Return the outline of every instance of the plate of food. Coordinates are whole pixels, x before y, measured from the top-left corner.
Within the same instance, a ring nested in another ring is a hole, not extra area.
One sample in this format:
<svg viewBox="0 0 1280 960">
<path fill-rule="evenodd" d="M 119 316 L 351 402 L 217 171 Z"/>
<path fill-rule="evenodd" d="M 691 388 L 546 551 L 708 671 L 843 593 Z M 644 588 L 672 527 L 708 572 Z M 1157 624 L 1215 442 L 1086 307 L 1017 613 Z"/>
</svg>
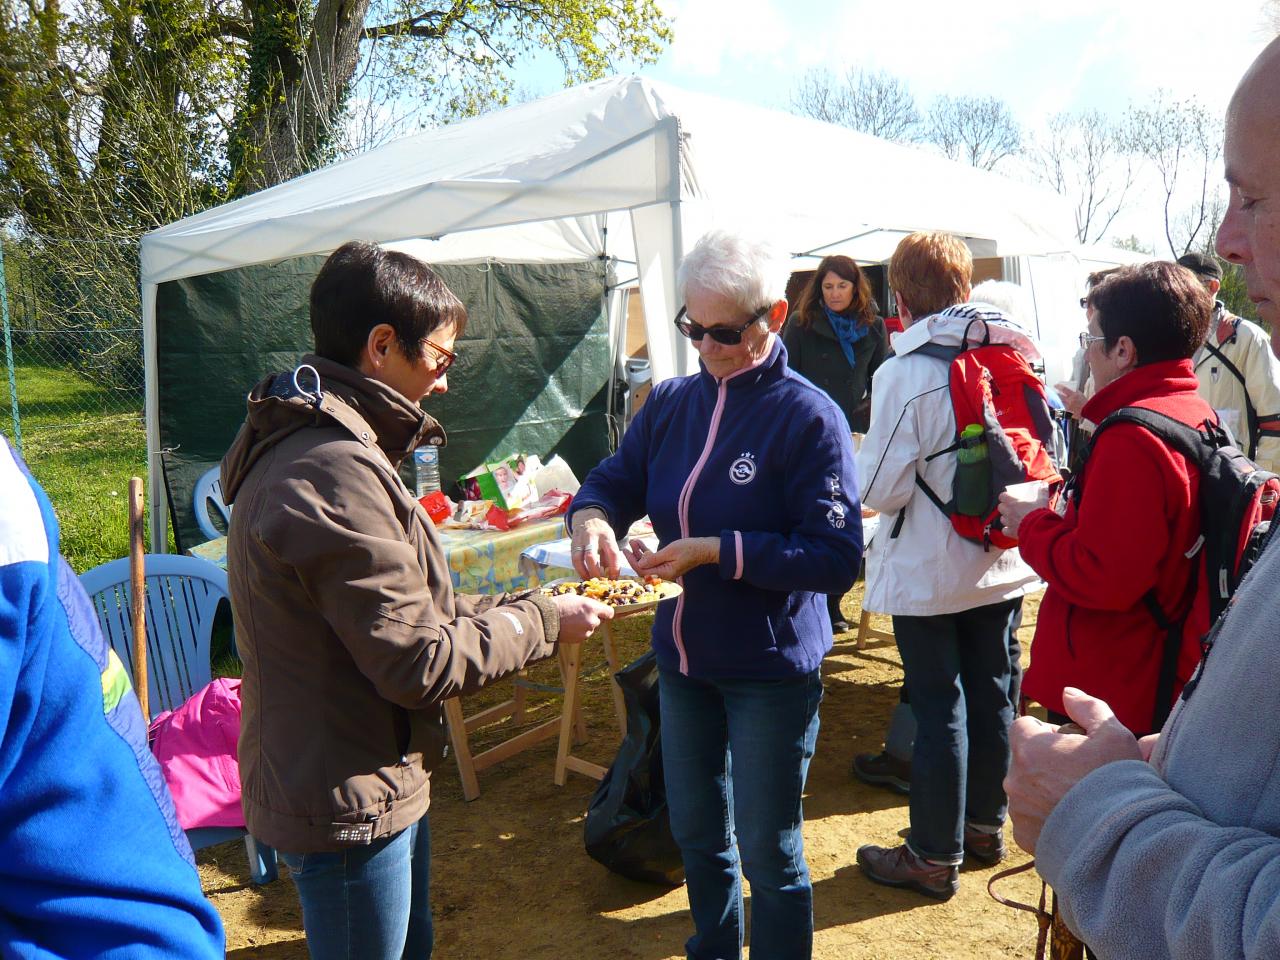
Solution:
<svg viewBox="0 0 1280 960">
<path fill-rule="evenodd" d="M 577 594 L 599 600 L 615 608 L 615 616 L 653 609 L 661 601 L 674 598 L 683 592 L 679 584 L 654 577 L 636 578 L 592 578 L 587 580 L 567 579 L 556 581 L 543 587 L 543 592 L 549 595 Z"/>
</svg>

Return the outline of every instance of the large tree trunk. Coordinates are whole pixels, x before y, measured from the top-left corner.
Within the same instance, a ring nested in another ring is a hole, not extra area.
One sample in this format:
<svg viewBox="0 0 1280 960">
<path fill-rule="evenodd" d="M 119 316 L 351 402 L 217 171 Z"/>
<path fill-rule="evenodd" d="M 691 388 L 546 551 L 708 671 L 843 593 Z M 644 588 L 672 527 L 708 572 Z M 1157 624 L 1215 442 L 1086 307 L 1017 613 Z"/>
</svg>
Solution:
<svg viewBox="0 0 1280 960">
<path fill-rule="evenodd" d="M 233 167 L 233 195 L 242 195 L 286 181 L 312 168 L 331 144 L 359 58 L 359 45 L 370 0 L 319 0 L 308 33 L 292 0 L 265 0 L 254 7 L 255 45 L 273 48 L 263 61 L 262 74 L 250 80 L 250 98 L 238 127 L 236 148 L 231 152 Z M 294 34 L 281 42 L 280 31 L 287 22 Z"/>
</svg>

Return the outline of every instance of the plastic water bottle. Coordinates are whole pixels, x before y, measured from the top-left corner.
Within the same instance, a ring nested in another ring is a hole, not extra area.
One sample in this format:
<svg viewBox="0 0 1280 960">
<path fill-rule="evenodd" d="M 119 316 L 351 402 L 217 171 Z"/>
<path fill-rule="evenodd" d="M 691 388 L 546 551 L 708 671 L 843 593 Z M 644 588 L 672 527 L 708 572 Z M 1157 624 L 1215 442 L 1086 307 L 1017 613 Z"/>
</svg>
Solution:
<svg viewBox="0 0 1280 960">
<path fill-rule="evenodd" d="M 986 515 L 992 508 L 992 488 L 988 447 L 983 426 L 979 424 L 969 424 L 961 431 L 957 456 L 958 461 L 953 489 L 955 512 L 960 515 L 980 517 Z"/>
<path fill-rule="evenodd" d="M 437 446 L 425 446 L 413 451 L 413 460 L 415 483 L 415 495 L 420 498 L 441 490 L 441 486 L 439 470 L 439 451 Z"/>
</svg>

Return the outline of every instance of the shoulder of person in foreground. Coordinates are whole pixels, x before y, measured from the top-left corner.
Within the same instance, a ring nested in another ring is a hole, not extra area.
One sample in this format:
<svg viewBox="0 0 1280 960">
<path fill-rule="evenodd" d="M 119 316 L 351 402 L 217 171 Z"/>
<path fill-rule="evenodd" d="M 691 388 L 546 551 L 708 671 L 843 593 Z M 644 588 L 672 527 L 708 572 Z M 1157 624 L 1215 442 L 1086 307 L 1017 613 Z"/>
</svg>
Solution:
<svg viewBox="0 0 1280 960">
<path fill-rule="evenodd" d="M 1280 586 L 1280 550 L 1272 543 L 1237 594 L 1201 672 L 1161 734 L 1149 764 L 1134 761 L 1106 764 L 1085 777 L 1063 796 L 1045 822 L 1036 850 L 1039 871 L 1059 893 L 1069 921 L 1101 955 L 1192 960 L 1280 956 L 1280 771 L 1274 762 L 1280 735 L 1280 693 L 1268 666 L 1274 659 L 1274 599 Z"/>
<path fill-rule="evenodd" d="M 202 893 L 190 850 L 158 767 L 146 746 L 146 729 L 125 668 L 104 641 L 94 612 L 75 575 L 58 554 L 57 526 L 49 502 L 6 443 L 0 445 L 0 637 L 0 823 L 0 899 L 6 919 L 0 919 L 0 953 L 33 949 L 39 956 L 222 957 L 223 939 L 220 919 Z"/>
</svg>

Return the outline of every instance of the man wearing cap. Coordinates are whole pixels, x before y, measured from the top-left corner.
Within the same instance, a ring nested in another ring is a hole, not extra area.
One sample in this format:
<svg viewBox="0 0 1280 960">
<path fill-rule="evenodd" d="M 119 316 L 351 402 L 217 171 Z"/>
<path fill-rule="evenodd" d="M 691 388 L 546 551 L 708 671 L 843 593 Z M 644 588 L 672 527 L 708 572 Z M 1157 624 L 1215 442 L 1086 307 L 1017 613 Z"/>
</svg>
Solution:
<svg viewBox="0 0 1280 960">
<path fill-rule="evenodd" d="M 1206 342 L 1193 358 L 1201 395 L 1218 413 L 1221 421 L 1230 428 L 1243 452 L 1266 470 L 1280 473 L 1280 363 L 1273 354 L 1270 339 L 1260 327 L 1228 312 L 1221 300 L 1215 300 L 1215 310 Z M 1195 273 L 1212 297 L 1216 295 L 1221 285 L 1222 270 L 1218 258 L 1202 253 L 1187 253 L 1176 262 Z"/>
</svg>

